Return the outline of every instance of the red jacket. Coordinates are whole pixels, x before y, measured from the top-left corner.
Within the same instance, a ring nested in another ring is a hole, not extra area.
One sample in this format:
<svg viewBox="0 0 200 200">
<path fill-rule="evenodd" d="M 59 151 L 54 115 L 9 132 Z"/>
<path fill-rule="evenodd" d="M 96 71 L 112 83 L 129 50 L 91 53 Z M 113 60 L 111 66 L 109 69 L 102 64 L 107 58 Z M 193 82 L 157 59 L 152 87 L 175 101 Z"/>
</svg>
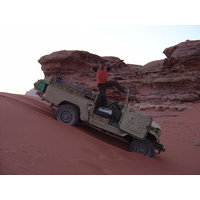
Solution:
<svg viewBox="0 0 200 200">
<path fill-rule="evenodd" d="M 109 67 L 105 67 L 107 68 L 102 69 L 95 67 L 92 69 L 96 72 L 97 82 L 99 84 L 103 84 L 107 82 L 107 72 L 111 70 L 110 65 Z"/>
<path fill-rule="evenodd" d="M 103 69 L 102 71 L 102 69 L 98 69 L 96 73 L 97 81 L 98 84 L 103 84 L 107 82 L 107 69 Z"/>
</svg>

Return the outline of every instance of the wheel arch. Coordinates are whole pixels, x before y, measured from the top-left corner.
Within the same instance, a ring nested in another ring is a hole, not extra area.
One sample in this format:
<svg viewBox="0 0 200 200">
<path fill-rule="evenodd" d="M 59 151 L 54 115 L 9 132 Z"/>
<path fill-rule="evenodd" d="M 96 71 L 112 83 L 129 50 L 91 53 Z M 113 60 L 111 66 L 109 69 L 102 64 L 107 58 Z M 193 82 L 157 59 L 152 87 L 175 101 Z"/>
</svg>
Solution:
<svg viewBox="0 0 200 200">
<path fill-rule="evenodd" d="M 147 135 L 147 137 L 151 139 L 152 141 L 152 139 L 160 141 L 158 140 L 160 140 L 158 135 L 153 131 L 150 130 Z"/>
<path fill-rule="evenodd" d="M 76 105 L 70 102 L 66 101 L 62 101 L 58 106 L 59 107 L 63 105 L 70 105 L 77 109 L 79 116 L 80 114 L 80 110 L 79 106 Z"/>
<path fill-rule="evenodd" d="M 65 123 L 72 126 L 75 126 L 78 122 L 80 115 L 78 109 L 73 105 L 75 104 L 64 103 L 63 104 L 59 104 L 58 108 L 56 111 L 55 109 L 54 118 L 57 120 Z"/>
</svg>

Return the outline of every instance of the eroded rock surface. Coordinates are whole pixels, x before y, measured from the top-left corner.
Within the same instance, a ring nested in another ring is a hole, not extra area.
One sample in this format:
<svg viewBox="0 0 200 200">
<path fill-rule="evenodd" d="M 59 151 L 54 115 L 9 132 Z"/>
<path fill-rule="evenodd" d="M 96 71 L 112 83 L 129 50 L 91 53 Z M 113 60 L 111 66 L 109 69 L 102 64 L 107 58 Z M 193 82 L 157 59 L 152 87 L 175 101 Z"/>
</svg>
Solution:
<svg viewBox="0 0 200 200">
<path fill-rule="evenodd" d="M 170 104 L 170 102 L 174 103 L 193 102 L 199 100 L 200 96 L 200 40 L 192 41 L 186 41 L 171 47 L 166 48 L 163 52 L 166 56 L 166 59 L 154 61 L 150 62 L 143 66 L 131 64 L 127 64 L 123 62 L 117 65 L 109 72 L 108 79 L 113 79 L 118 81 L 123 86 L 130 90 L 130 100 L 135 103 L 151 103 L 154 105 L 160 105 L 164 102 Z M 41 68 L 44 73 L 45 79 L 49 80 L 57 71 L 61 71 L 63 75 L 63 80 L 66 81 L 75 83 L 91 90 L 97 91 L 96 79 L 95 74 L 92 70 L 90 65 L 97 66 L 99 65 L 99 61 L 107 61 L 107 64 L 112 64 L 121 58 L 111 56 L 109 57 L 103 57 L 84 51 L 73 51 L 61 50 L 63 51 L 54 52 L 48 55 L 43 56 L 37 61 L 41 64 Z M 108 98 L 123 100 L 125 96 L 119 93 L 115 88 L 107 89 L 107 94 Z"/>
</svg>

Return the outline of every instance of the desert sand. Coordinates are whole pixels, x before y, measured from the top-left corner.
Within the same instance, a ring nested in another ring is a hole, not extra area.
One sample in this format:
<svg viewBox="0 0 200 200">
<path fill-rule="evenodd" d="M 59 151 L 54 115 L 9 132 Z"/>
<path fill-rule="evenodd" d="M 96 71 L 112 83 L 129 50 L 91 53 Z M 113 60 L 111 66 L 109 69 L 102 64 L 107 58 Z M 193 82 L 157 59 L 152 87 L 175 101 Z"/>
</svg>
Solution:
<svg viewBox="0 0 200 200">
<path fill-rule="evenodd" d="M 200 146 L 198 142 L 200 141 L 200 103 L 190 104 L 192 108 L 181 112 L 175 111 L 138 111 L 144 114 L 151 116 L 157 123 L 161 125 L 162 131 L 161 142 L 167 148 L 166 152 L 156 155 L 152 158 L 146 157 L 132 152 L 128 152 L 128 143 L 121 139 L 109 134 L 103 133 L 97 130 L 87 126 L 79 126 L 73 127 L 54 120 L 54 114 L 48 103 L 41 100 L 40 98 L 22 95 L 6 93 L 0 93 L 0 174 L 3 175 L 200 175 Z"/>
</svg>

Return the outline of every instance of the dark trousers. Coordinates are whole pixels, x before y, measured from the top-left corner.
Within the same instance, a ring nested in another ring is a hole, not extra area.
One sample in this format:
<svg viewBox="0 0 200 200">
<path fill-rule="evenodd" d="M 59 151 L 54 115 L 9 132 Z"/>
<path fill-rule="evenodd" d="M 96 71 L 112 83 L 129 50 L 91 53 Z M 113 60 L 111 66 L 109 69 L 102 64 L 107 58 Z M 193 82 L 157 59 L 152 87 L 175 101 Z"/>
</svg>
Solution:
<svg viewBox="0 0 200 200">
<path fill-rule="evenodd" d="M 100 93 L 97 101 L 97 105 L 96 107 L 97 109 L 102 106 L 103 107 L 107 107 L 106 92 L 106 88 L 114 86 L 115 87 L 121 92 L 125 92 L 125 91 L 120 84 L 116 81 L 111 80 L 109 81 L 108 81 L 104 84 L 98 84 L 99 93 Z"/>
</svg>

